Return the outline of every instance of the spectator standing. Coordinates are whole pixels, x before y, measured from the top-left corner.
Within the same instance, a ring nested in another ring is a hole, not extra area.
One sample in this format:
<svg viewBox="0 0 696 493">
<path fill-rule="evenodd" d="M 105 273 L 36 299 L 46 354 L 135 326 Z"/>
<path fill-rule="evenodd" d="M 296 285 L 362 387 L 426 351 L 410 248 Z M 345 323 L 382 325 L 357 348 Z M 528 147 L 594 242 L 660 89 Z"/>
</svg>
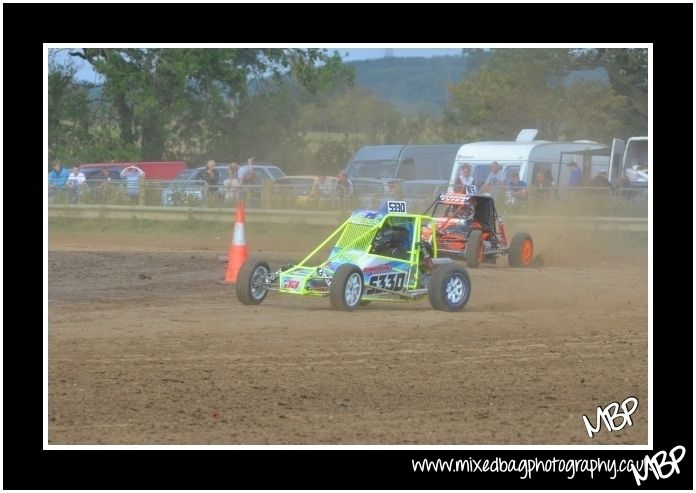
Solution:
<svg viewBox="0 0 696 493">
<path fill-rule="evenodd" d="M 66 188 L 71 191 L 71 202 L 77 202 L 79 199 L 82 187 L 85 183 L 86 179 L 84 174 L 80 171 L 78 166 L 73 166 L 72 171 L 69 175 L 66 181 Z"/>
<path fill-rule="evenodd" d="M 335 191 L 332 186 L 330 181 L 328 180 L 326 176 L 323 175 L 318 177 L 318 180 L 316 184 L 316 188 L 319 195 L 323 197 L 327 197 L 331 195 Z"/>
<path fill-rule="evenodd" d="M 253 177 L 247 178 L 247 173 L 253 173 L 253 164 L 255 160 L 255 157 L 250 157 L 245 165 L 241 166 L 238 172 L 238 178 L 241 184 L 248 184 L 253 181 Z"/>
<path fill-rule="evenodd" d="M 346 170 L 342 170 L 338 173 L 337 182 L 337 190 L 341 198 L 345 199 L 351 197 L 354 193 L 354 189 L 352 180 L 349 177 Z"/>
<path fill-rule="evenodd" d="M 484 192 L 489 193 L 493 192 L 495 187 L 499 187 L 504 186 L 506 182 L 506 178 L 503 169 L 497 161 L 493 161 L 490 166 L 490 172 L 484 183 L 482 190 Z"/>
<path fill-rule="evenodd" d="M 520 179 L 519 172 L 513 172 L 511 175 L 511 179 L 508 185 L 508 189 L 506 195 L 508 203 L 514 203 L 518 200 L 525 200 L 527 197 L 527 183 Z"/>
<path fill-rule="evenodd" d="M 68 176 L 66 182 L 66 186 L 73 188 L 81 186 L 85 183 L 86 179 L 84 174 L 80 171 L 78 166 L 73 166 L 72 171 Z"/>
<path fill-rule="evenodd" d="M 570 161 L 567 165 L 570 171 L 569 187 L 577 187 L 581 185 L 582 177 L 582 170 L 580 169 L 575 161 Z"/>
<path fill-rule="evenodd" d="M 255 157 L 250 157 L 245 165 L 241 166 L 238 172 L 238 176 L 239 182 L 242 187 L 240 191 L 240 199 L 246 201 L 251 200 L 252 196 L 248 187 L 255 184 L 255 173 L 253 168 L 253 164 L 255 160 Z"/>
<path fill-rule="evenodd" d="M 140 193 L 140 178 L 145 176 L 145 172 L 136 166 L 131 165 L 121 170 L 120 175 L 126 182 L 126 192 L 132 202 L 136 202 Z"/>
<path fill-rule="evenodd" d="M 471 167 L 468 163 L 464 163 L 459 167 L 455 181 L 454 188 L 454 192 L 461 193 L 467 193 L 467 187 L 473 185 L 474 185 L 474 179 L 471 173 L 472 171 Z"/>
<path fill-rule="evenodd" d="M 51 196 L 56 190 L 64 188 L 67 180 L 70 174 L 70 172 L 61 165 L 59 161 L 53 161 L 53 168 L 51 172 L 49 172 L 48 179 L 48 184 L 49 196 Z"/>
<path fill-rule="evenodd" d="M 206 182 L 208 186 L 207 188 L 208 192 L 212 194 L 217 191 L 218 186 L 219 174 L 216 168 L 216 160 L 208 160 L 206 167 L 200 174 L 200 179 Z"/>
<path fill-rule="evenodd" d="M 96 201 L 103 203 L 105 201 L 108 188 L 111 181 L 111 171 L 104 167 L 101 171 L 101 175 L 99 178 L 99 182 L 96 186 L 92 185 L 93 195 Z"/>
<path fill-rule="evenodd" d="M 551 174 L 546 170 L 539 169 L 536 173 L 532 188 L 535 196 L 541 198 L 551 198 L 553 191 L 553 185 L 551 179 Z"/>
<path fill-rule="evenodd" d="M 226 203 L 236 203 L 238 196 L 238 187 L 240 184 L 239 177 L 238 179 L 239 166 L 236 162 L 232 162 L 229 167 L 228 177 L 224 180 L 223 185 L 224 194 Z"/>
<path fill-rule="evenodd" d="M 332 202 L 335 197 L 336 190 L 332 186 L 330 180 L 329 181 L 325 175 L 320 175 L 315 180 L 311 194 L 316 206 L 320 207 Z"/>
</svg>

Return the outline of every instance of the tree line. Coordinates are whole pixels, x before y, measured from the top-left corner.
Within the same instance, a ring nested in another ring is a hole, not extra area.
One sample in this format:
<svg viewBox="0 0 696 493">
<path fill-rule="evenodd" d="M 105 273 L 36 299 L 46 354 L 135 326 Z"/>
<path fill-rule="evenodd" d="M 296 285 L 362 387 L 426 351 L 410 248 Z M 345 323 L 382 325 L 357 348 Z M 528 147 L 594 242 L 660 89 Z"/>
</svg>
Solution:
<svg viewBox="0 0 696 493">
<path fill-rule="evenodd" d="M 221 161 L 242 160 L 253 154 L 257 159 L 281 164 L 288 173 L 334 174 L 360 146 L 396 143 L 438 143 L 512 139 L 520 128 L 540 128 L 540 138 L 555 140 L 593 139 L 602 142 L 647 133 L 647 49 L 530 49 L 462 50 L 467 62 L 460 79 L 451 78 L 443 114 L 405 111 L 377 96 L 376 92 L 356 83 L 356 65 L 343 63 L 338 53 L 319 49 L 87 48 L 49 51 L 48 92 L 49 160 L 58 159 L 68 163 L 120 160 L 184 160 L 196 164 L 211 158 Z M 97 86 L 76 79 L 78 62 L 88 63 L 104 82 Z M 607 80 L 571 81 L 569 76 L 579 70 L 603 69 Z M 416 59 L 405 59 L 420 87 L 428 83 L 418 72 Z M 387 59 L 389 71 L 399 74 L 398 88 L 404 83 L 404 71 L 395 71 L 400 59 Z"/>
</svg>

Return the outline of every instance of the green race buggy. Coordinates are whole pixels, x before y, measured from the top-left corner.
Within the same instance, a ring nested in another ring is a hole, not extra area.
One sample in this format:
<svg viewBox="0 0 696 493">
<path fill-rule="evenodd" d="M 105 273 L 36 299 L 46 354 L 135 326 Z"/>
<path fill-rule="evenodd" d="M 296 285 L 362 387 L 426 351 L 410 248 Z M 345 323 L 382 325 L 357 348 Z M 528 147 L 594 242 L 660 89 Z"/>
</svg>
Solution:
<svg viewBox="0 0 696 493">
<path fill-rule="evenodd" d="M 421 230 L 434 227 L 432 217 L 406 213 L 406 203 L 399 201 L 388 201 L 377 211 L 358 210 L 305 258 L 296 265 L 288 265 L 272 270 L 266 261 L 251 258 L 242 265 L 236 283 L 236 294 L 240 302 L 247 305 L 259 305 L 270 291 L 309 296 L 328 296 L 333 309 L 349 311 L 373 301 L 411 301 L 427 296 L 433 308 L 448 311 L 460 311 L 467 303 L 471 293 L 470 276 L 464 267 L 454 263 L 450 258 L 437 258 L 437 239 L 434 235 L 429 242 L 421 240 Z M 335 240 L 326 260 L 317 264 L 309 263 L 327 248 Z"/>
</svg>

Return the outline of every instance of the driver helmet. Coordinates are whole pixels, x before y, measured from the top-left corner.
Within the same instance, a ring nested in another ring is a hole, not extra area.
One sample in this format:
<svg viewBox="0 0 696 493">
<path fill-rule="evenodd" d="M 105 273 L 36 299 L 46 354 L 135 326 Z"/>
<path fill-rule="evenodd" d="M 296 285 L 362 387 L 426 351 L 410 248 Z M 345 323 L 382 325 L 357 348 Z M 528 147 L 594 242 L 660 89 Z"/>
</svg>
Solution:
<svg viewBox="0 0 696 493">
<path fill-rule="evenodd" d="M 470 220 L 474 217 L 475 211 L 474 204 L 468 200 L 461 204 L 453 205 L 448 206 L 446 213 L 447 217 L 460 219 L 465 220 Z"/>
<path fill-rule="evenodd" d="M 399 250 L 405 248 L 408 238 L 408 232 L 405 228 L 397 226 L 385 225 L 375 236 L 373 240 L 373 253 L 394 255 Z"/>
</svg>

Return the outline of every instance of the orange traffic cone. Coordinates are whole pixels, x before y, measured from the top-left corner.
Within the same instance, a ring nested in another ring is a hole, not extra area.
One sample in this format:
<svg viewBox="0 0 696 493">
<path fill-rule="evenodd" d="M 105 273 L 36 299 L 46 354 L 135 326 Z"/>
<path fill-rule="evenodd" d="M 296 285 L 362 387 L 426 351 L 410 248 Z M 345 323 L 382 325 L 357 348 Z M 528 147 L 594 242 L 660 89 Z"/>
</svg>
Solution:
<svg viewBox="0 0 696 493">
<path fill-rule="evenodd" d="M 245 219 L 244 202 L 240 201 L 237 204 L 234 230 L 231 243 L 228 250 L 228 264 L 224 280 L 224 284 L 235 284 L 240 269 L 242 265 L 248 258 L 248 254 L 245 236 Z"/>
</svg>

